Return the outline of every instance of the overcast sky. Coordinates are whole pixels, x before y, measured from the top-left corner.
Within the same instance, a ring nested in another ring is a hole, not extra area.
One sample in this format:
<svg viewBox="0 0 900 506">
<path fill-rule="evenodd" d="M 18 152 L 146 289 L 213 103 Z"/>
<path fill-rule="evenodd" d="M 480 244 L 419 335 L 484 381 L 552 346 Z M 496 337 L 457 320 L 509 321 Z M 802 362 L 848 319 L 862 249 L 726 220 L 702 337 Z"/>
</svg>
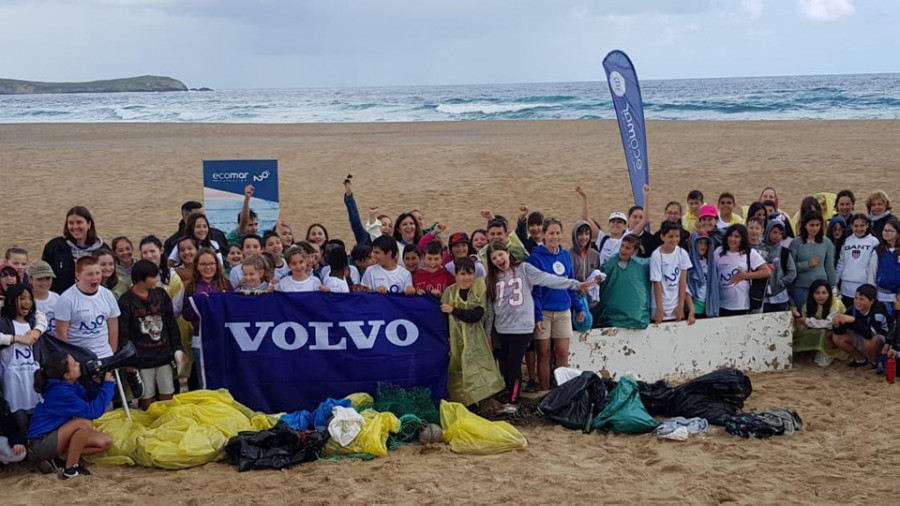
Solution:
<svg viewBox="0 0 900 506">
<path fill-rule="evenodd" d="M 0 77 L 50 81 L 76 81 L 153 74 L 177 77 L 191 87 L 236 88 L 294 88 L 298 87 L 502 83 L 604 80 L 601 62 L 607 51 L 619 48 L 630 54 L 642 79 L 890 72 L 900 72 L 900 0 L 891 0 L 351 0 L 0 0 Z"/>
</svg>

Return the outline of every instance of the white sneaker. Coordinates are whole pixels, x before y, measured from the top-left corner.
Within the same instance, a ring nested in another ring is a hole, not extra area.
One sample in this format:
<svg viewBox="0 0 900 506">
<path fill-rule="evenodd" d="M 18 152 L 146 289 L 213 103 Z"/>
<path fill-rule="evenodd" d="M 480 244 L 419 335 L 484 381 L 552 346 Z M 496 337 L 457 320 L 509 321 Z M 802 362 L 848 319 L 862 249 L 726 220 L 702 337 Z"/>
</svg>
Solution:
<svg viewBox="0 0 900 506">
<path fill-rule="evenodd" d="M 514 404 L 505 404 L 499 413 L 503 414 L 512 415 L 518 413 L 518 406 Z"/>
</svg>

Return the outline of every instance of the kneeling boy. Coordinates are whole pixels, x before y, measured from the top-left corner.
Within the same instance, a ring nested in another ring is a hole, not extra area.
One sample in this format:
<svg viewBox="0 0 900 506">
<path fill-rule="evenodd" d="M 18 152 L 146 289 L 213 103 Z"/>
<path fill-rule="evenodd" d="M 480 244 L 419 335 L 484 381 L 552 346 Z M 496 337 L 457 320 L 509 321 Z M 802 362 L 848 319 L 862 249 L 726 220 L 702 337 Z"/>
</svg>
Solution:
<svg viewBox="0 0 900 506">
<path fill-rule="evenodd" d="M 842 315 L 837 315 L 834 320 L 834 331 L 832 338 L 834 345 L 850 354 L 852 358 L 848 365 L 852 367 L 860 367 L 870 363 L 874 366 L 885 342 L 888 334 L 888 317 L 882 305 L 875 302 L 877 294 L 876 288 L 870 284 L 863 284 L 855 291 L 854 305 Z"/>
</svg>

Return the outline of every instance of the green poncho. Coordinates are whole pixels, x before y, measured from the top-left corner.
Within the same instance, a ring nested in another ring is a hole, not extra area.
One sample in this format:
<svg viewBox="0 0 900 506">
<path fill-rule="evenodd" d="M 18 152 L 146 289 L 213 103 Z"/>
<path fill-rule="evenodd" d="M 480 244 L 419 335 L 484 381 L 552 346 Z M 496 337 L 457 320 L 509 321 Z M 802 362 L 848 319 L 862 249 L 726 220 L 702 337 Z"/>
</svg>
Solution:
<svg viewBox="0 0 900 506">
<path fill-rule="evenodd" d="M 448 375 L 448 390 L 450 399 L 467 406 L 483 400 L 504 389 L 504 383 L 492 354 L 490 342 L 485 332 L 482 320 L 475 323 L 465 323 L 450 314 L 449 322 L 450 357 Z M 484 308 L 486 303 L 486 288 L 483 278 L 477 278 L 469 291 L 467 301 L 461 298 L 458 284 L 451 285 L 444 291 L 441 302 L 462 309 Z"/>
<path fill-rule="evenodd" d="M 619 255 L 614 255 L 601 267 L 607 277 L 601 287 L 600 307 L 602 308 L 600 326 L 605 327 L 611 327 L 643 329 L 648 327 L 650 319 L 649 301 L 650 293 L 649 268 L 649 260 L 644 258 L 632 257 L 624 269 L 619 266 Z"/>
</svg>

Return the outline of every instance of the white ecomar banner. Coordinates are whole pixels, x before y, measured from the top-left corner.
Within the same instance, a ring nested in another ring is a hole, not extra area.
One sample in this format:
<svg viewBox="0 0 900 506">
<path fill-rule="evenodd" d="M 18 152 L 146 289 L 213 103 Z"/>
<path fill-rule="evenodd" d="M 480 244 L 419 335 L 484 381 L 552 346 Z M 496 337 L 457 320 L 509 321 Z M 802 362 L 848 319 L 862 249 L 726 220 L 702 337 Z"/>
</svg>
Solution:
<svg viewBox="0 0 900 506">
<path fill-rule="evenodd" d="M 631 373 L 648 382 L 662 379 L 676 381 L 687 380 L 728 366 L 746 372 L 760 372 L 790 369 L 792 356 L 792 325 L 790 312 L 780 312 L 698 320 L 694 325 L 671 322 L 658 325 L 652 324 L 646 329 L 601 328 L 575 336 L 570 345 L 569 366 L 585 371 L 595 371 L 606 377 L 617 378 L 627 373 Z"/>
</svg>

